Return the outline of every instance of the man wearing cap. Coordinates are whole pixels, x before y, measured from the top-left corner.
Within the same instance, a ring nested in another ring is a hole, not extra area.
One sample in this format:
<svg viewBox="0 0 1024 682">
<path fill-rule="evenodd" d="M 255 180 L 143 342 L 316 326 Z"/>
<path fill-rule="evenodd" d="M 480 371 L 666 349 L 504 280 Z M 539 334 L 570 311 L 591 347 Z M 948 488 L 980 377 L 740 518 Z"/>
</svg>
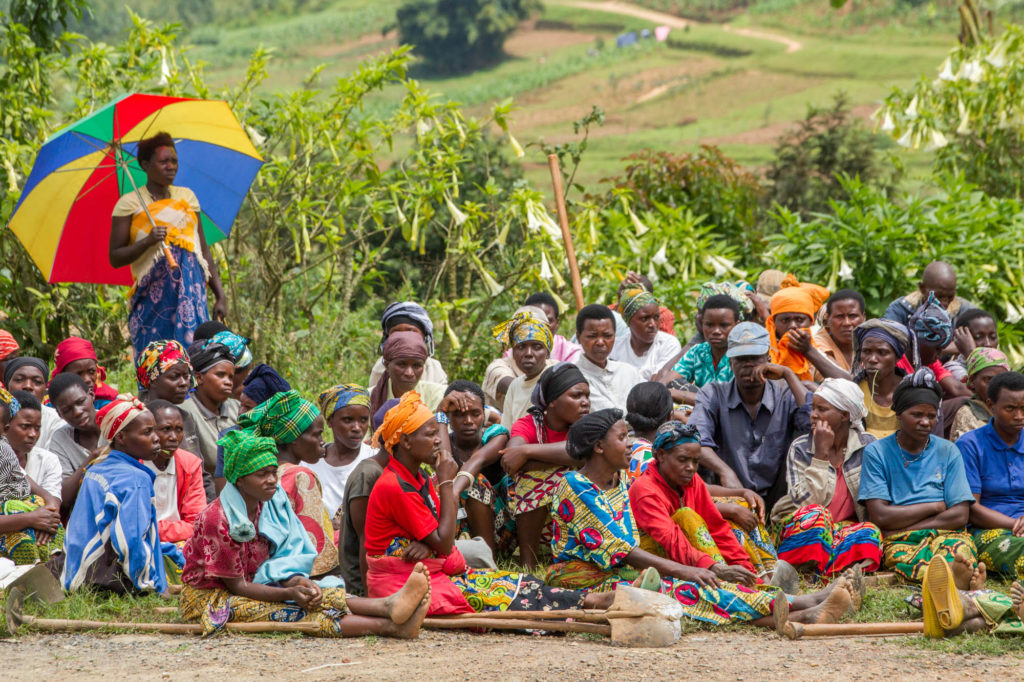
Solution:
<svg viewBox="0 0 1024 682">
<path fill-rule="evenodd" d="M 769 363 L 770 341 L 768 331 L 756 323 L 742 322 L 729 333 L 727 355 L 734 377 L 731 381 L 707 383 L 698 394 L 689 423 L 697 427 L 701 438 L 703 467 L 715 474 L 720 485 L 731 488 L 744 488 L 752 490 L 764 498 L 769 513 L 774 503 L 786 492 L 785 471 L 786 452 L 795 436 L 810 430 L 810 403 L 807 390 L 792 369 Z"/>
</svg>

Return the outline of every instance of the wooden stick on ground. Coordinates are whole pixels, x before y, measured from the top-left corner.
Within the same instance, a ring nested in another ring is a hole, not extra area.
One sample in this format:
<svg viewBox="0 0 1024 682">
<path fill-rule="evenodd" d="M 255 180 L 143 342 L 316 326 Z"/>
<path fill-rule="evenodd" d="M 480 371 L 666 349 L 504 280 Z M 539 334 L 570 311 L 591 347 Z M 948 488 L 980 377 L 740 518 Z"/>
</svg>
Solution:
<svg viewBox="0 0 1024 682">
<path fill-rule="evenodd" d="M 181 634 L 202 635 L 203 625 L 179 623 L 138 623 L 83 620 L 45 619 L 22 615 L 22 624 L 29 625 L 46 631 L 86 631 L 110 628 L 128 629 L 146 632 L 156 632 L 166 634 Z M 292 623 L 267 621 L 265 622 L 237 623 L 226 623 L 226 629 L 233 632 L 252 633 L 285 632 L 312 633 L 319 631 L 319 625 L 315 623 L 296 622 Z"/>
<path fill-rule="evenodd" d="M 790 621 L 783 626 L 782 634 L 789 639 L 794 640 L 806 637 L 835 636 L 843 636 L 907 634 L 923 633 L 924 627 L 923 622 L 866 623 L 824 624 L 803 624 Z"/>
<path fill-rule="evenodd" d="M 565 203 L 562 178 L 557 154 L 549 154 L 548 158 L 552 181 L 557 213 L 561 230 L 570 271 L 571 279 L 575 302 L 578 310 L 584 306 L 584 301 L 581 280 L 572 237 L 570 231 Z"/>
<path fill-rule="evenodd" d="M 423 624 L 425 628 L 448 629 L 471 629 L 482 628 L 504 630 L 539 630 L 601 634 L 605 636 L 611 636 L 611 627 L 605 624 L 578 622 L 567 622 L 473 617 L 481 614 L 463 614 L 470 617 L 444 617 L 426 618 Z"/>
</svg>

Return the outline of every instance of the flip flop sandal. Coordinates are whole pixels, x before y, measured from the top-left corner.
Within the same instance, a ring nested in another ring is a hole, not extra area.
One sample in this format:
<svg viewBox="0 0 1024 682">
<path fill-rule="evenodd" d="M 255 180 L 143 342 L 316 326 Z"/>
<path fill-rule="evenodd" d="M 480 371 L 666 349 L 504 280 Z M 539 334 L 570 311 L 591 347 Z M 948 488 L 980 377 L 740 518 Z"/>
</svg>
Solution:
<svg viewBox="0 0 1024 682">
<path fill-rule="evenodd" d="M 945 632 L 957 628 L 962 623 L 964 615 L 961 597 L 955 585 L 949 564 L 940 556 L 935 556 L 929 563 L 922 581 L 922 590 L 926 633 L 936 625 Z M 932 620 L 932 628 L 929 628 L 929 620 Z"/>
</svg>

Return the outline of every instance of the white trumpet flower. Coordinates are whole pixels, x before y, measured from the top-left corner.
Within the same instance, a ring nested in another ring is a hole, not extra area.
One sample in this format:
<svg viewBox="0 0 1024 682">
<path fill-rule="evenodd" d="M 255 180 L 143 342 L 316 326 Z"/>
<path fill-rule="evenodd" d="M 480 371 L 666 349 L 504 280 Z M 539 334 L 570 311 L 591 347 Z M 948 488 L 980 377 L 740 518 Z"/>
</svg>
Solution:
<svg viewBox="0 0 1024 682">
<path fill-rule="evenodd" d="M 941 148 L 947 145 L 948 141 L 944 135 L 938 129 L 933 129 L 931 132 L 931 140 L 924 150 L 929 151 L 933 151 Z"/>
<path fill-rule="evenodd" d="M 905 111 L 906 116 L 911 119 L 916 118 L 918 114 L 917 110 L 918 104 L 918 97 L 915 95 L 912 99 L 909 105 Z"/>
<path fill-rule="evenodd" d="M 446 193 L 445 198 L 445 203 L 457 226 L 463 225 L 467 219 L 467 215 L 457 208 L 451 198 Z"/>
<path fill-rule="evenodd" d="M 895 129 L 895 125 L 892 117 L 890 112 L 886 109 L 880 128 L 881 132 L 890 133 Z"/>
<path fill-rule="evenodd" d="M 633 224 L 636 234 L 638 237 L 642 236 L 650 230 L 636 215 L 630 208 L 629 210 L 629 215 Z"/>
<path fill-rule="evenodd" d="M 853 279 L 853 270 L 843 256 L 841 257 L 840 264 L 837 274 L 838 278 L 843 281 L 848 281 Z"/>
<path fill-rule="evenodd" d="M 947 57 L 942 64 L 938 78 L 941 81 L 956 81 L 956 76 L 952 70 L 951 65 L 951 58 Z"/>
</svg>

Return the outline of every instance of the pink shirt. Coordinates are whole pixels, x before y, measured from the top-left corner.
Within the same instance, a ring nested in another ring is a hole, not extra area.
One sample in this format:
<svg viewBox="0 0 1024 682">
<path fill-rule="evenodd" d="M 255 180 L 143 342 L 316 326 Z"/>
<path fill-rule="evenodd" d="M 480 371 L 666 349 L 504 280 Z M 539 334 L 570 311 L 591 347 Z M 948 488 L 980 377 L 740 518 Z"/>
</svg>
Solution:
<svg viewBox="0 0 1024 682">
<path fill-rule="evenodd" d="M 832 499 L 828 506 L 828 510 L 832 517 L 834 522 L 852 520 L 856 520 L 856 514 L 855 503 L 846 483 L 842 468 L 840 467 L 837 471 L 836 487 Z"/>
</svg>

